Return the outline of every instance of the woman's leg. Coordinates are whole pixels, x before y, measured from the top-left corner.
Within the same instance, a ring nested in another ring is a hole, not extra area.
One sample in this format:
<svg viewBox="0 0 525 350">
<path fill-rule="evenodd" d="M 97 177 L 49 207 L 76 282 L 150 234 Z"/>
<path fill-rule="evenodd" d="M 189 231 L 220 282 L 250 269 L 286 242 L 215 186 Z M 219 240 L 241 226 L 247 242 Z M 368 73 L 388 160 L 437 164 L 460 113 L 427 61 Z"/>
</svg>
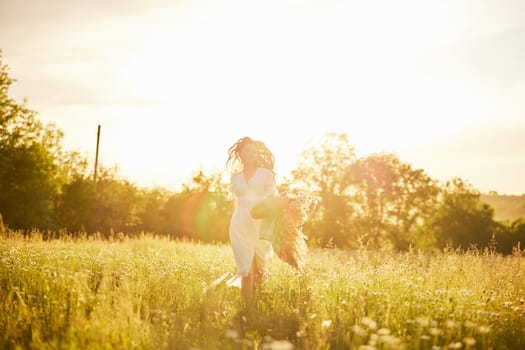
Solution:
<svg viewBox="0 0 525 350">
<path fill-rule="evenodd" d="M 255 300 L 255 293 L 256 285 L 261 282 L 261 272 L 257 265 L 255 257 L 252 262 L 249 274 L 245 277 L 242 277 L 242 281 L 241 288 L 242 295 L 245 301 L 249 302 Z"/>
<path fill-rule="evenodd" d="M 243 277 L 241 291 L 244 302 L 249 304 L 253 302 L 255 298 L 254 291 L 254 284 L 253 280 L 250 275 L 246 277 Z"/>
<path fill-rule="evenodd" d="M 243 298 L 245 302 L 250 302 L 253 300 L 254 296 L 254 279 L 253 270 L 252 268 L 247 276 L 243 276 L 241 282 L 241 293 Z"/>
</svg>

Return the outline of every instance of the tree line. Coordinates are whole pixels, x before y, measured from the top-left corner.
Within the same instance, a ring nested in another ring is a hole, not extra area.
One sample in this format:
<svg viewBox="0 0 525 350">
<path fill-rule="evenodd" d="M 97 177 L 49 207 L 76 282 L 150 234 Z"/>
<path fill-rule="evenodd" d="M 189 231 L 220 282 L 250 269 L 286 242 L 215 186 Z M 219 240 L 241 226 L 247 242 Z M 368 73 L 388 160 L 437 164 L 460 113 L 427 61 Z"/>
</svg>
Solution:
<svg viewBox="0 0 525 350">
<path fill-rule="evenodd" d="M 495 218 L 498 220 L 509 220 L 511 221 L 521 217 L 525 217 L 525 194 L 517 195 L 509 195 L 499 194 L 493 190 L 488 193 L 481 194 L 481 200 L 489 204 L 494 208 L 495 212 Z"/>
<path fill-rule="evenodd" d="M 62 234 L 112 236 L 117 234 L 136 235 L 144 232 L 205 242 L 227 242 L 229 219 L 234 205 L 222 172 L 208 173 L 197 171 L 177 192 L 160 188 L 146 189 L 118 177 L 116 169 L 101 168 L 96 181 L 87 169 L 88 160 L 79 153 L 65 150 L 61 144 L 63 133 L 52 124 L 45 125 L 38 120 L 37 113 L 9 97 L 9 89 L 14 80 L 9 77 L 7 65 L 3 64 L 0 50 L 0 219 L 0 229 L 27 233 L 37 230 L 49 238 L 58 237 Z M 303 151 L 296 168 L 279 185 L 280 192 L 305 190 L 317 199 L 317 204 L 303 228 L 311 246 L 335 246 L 343 248 L 359 248 L 404 250 L 413 249 L 486 247 L 507 254 L 518 248 L 525 239 L 525 220 L 501 221 L 494 220 L 494 208 L 481 200 L 481 194 L 467 182 L 456 177 L 443 184 L 389 152 L 358 157 L 346 133 L 329 133 Z"/>
</svg>

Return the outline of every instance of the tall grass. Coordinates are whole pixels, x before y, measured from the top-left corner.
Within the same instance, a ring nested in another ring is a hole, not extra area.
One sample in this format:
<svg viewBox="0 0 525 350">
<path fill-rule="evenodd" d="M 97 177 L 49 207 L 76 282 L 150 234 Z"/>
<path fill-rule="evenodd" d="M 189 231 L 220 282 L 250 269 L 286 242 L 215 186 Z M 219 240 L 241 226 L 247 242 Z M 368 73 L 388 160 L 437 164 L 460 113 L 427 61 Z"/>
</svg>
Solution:
<svg viewBox="0 0 525 350">
<path fill-rule="evenodd" d="M 0 349 L 328 349 L 525 349 L 525 276 L 523 270 L 525 259 L 521 251 L 506 257 L 487 251 L 392 254 L 384 252 L 342 251 L 335 249 L 311 250 L 306 269 L 301 275 L 277 259 L 270 262 L 271 277 L 258 290 L 255 305 L 245 305 L 240 298 L 240 291 L 221 282 L 225 273 L 234 274 L 234 263 L 230 247 L 223 245 L 206 245 L 171 240 L 145 235 L 139 238 L 107 241 L 85 239 L 44 241 L 13 236 L 0 239 Z"/>
</svg>

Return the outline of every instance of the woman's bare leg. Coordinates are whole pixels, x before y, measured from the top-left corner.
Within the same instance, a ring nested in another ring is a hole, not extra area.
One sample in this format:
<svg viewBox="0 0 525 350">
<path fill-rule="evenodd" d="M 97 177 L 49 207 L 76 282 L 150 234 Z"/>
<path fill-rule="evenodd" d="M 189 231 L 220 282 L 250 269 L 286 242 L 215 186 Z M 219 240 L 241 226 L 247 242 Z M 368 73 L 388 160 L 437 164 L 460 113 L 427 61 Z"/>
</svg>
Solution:
<svg viewBox="0 0 525 350">
<path fill-rule="evenodd" d="M 243 298 L 245 302 L 249 302 L 252 301 L 253 297 L 253 283 L 254 285 L 253 276 L 251 272 L 248 276 L 242 277 L 241 284 L 241 293 Z"/>
<path fill-rule="evenodd" d="M 255 257 L 252 262 L 251 268 L 249 273 L 247 277 L 242 277 L 241 284 L 241 290 L 243 298 L 246 302 L 252 302 L 255 298 L 255 288 L 258 281 L 256 280 L 257 276 L 257 267 Z"/>
</svg>

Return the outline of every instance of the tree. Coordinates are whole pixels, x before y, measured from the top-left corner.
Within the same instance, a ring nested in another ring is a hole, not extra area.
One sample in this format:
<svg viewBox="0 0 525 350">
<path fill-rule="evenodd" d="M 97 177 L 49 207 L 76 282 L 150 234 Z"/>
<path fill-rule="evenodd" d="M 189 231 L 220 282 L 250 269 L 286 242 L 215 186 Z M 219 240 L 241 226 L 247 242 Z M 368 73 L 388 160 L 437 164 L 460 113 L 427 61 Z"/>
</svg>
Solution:
<svg viewBox="0 0 525 350">
<path fill-rule="evenodd" d="M 182 191 L 174 194 L 168 198 L 164 210 L 164 214 L 166 225 L 165 233 L 166 232 L 175 237 L 184 237 L 193 239 L 204 242 L 228 242 L 229 238 L 228 233 L 229 222 L 233 208 L 232 202 L 227 193 L 227 187 L 222 178 L 222 174 L 218 172 L 207 175 L 201 170 L 194 174 L 190 183 L 184 185 Z"/>
<path fill-rule="evenodd" d="M 60 228 L 65 229 L 73 234 L 82 233 L 92 233 L 98 230 L 93 222 L 94 208 L 96 201 L 96 185 L 92 178 L 84 176 L 78 176 L 69 183 L 64 185 L 57 210 L 57 218 Z"/>
<path fill-rule="evenodd" d="M 423 225 L 435 208 L 437 203 L 438 188 L 434 181 L 420 169 L 413 169 L 411 165 L 400 161 L 395 154 L 382 153 L 360 158 L 348 167 L 342 184 L 350 191 L 354 216 L 353 221 L 355 230 L 361 234 L 363 239 L 369 246 L 377 248 L 381 246 L 390 245 L 399 250 L 407 250 L 409 246 L 428 247 L 434 243 L 431 237 L 423 229 Z"/>
<path fill-rule="evenodd" d="M 63 134 L 51 124 L 44 125 L 36 119 L 36 113 L 26 107 L 25 102 L 21 105 L 9 97 L 9 89 L 14 80 L 8 76 L 8 66 L 3 64 L 0 51 L 0 212 L 3 216 L 5 222 L 11 229 L 22 229 L 26 230 L 31 228 L 50 229 L 56 228 L 55 211 L 61 184 L 69 174 L 64 172 L 67 157 L 60 144 Z"/>
<path fill-rule="evenodd" d="M 96 230 L 107 235 L 113 232 L 117 233 L 124 232 L 135 232 L 140 220 L 137 215 L 138 199 L 138 190 L 136 185 L 126 180 L 122 180 L 116 179 L 115 174 L 108 171 L 101 171 L 100 175 L 95 183 L 96 191 L 95 201 L 92 206 L 93 211 L 91 218 L 92 226 L 91 231 Z"/>
<path fill-rule="evenodd" d="M 520 218 L 511 222 L 506 222 L 500 225 L 500 232 L 495 236 L 497 247 L 497 251 L 504 254 L 511 254 L 518 249 L 522 251 L 525 246 L 525 218 Z"/>
<path fill-rule="evenodd" d="M 163 235 L 166 224 L 163 214 L 163 210 L 169 195 L 168 191 L 161 188 L 154 188 L 150 190 L 140 189 L 137 195 L 137 212 L 138 222 L 136 226 L 136 229 L 141 232 L 151 232 Z"/>
<path fill-rule="evenodd" d="M 497 223 L 493 220 L 494 210 L 487 204 L 481 201 L 479 191 L 475 190 L 470 184 L 459 178 L 455 178 L 447 181 L 441 190 L 439 206 L 432 218 L 430 219 L 428 228 L 432 231 L 436 238 L 438 246 L 442 248 L 447 247 L 468 249 L 472 246 L 485 247 L 489 245 L 493 235 L 498 230 Z"/>
<path fill-rule="evenodd" d="M 74 234 L 79 233 L 100 233 L 107 236 L 113 233 L 133 233 L 140 230 L 139 206 L 140 192 L 134 184 L 126 180 L 117 179 L 115 168 L 111 169 L 101 168 L 97 182 L 93 181 L 92 176 L 78 176 L 72 181 L 64 186 L 59 205 L 57 210 L 60 226 Z"/>
<path fill-rule="evenodd" d="M 292 183 L 301 189 L 308 191 L 318 199 L 318 207 L 304 227 L 305 232 L 310 238 L 310 242 L 315 241 L 322 246 L 331 243 L 341 246 L 349 245 L 355 237 L 349 231 L 349 220 L 352 210 L 348 201 L 348 196 L 342 184 L 347 169 L 355 160 L 355 149 L 349 142 L 347 134 L 327 133 L 319 140 L 303 152 L 297 168 L 292 171 Z"/>
</svg>

